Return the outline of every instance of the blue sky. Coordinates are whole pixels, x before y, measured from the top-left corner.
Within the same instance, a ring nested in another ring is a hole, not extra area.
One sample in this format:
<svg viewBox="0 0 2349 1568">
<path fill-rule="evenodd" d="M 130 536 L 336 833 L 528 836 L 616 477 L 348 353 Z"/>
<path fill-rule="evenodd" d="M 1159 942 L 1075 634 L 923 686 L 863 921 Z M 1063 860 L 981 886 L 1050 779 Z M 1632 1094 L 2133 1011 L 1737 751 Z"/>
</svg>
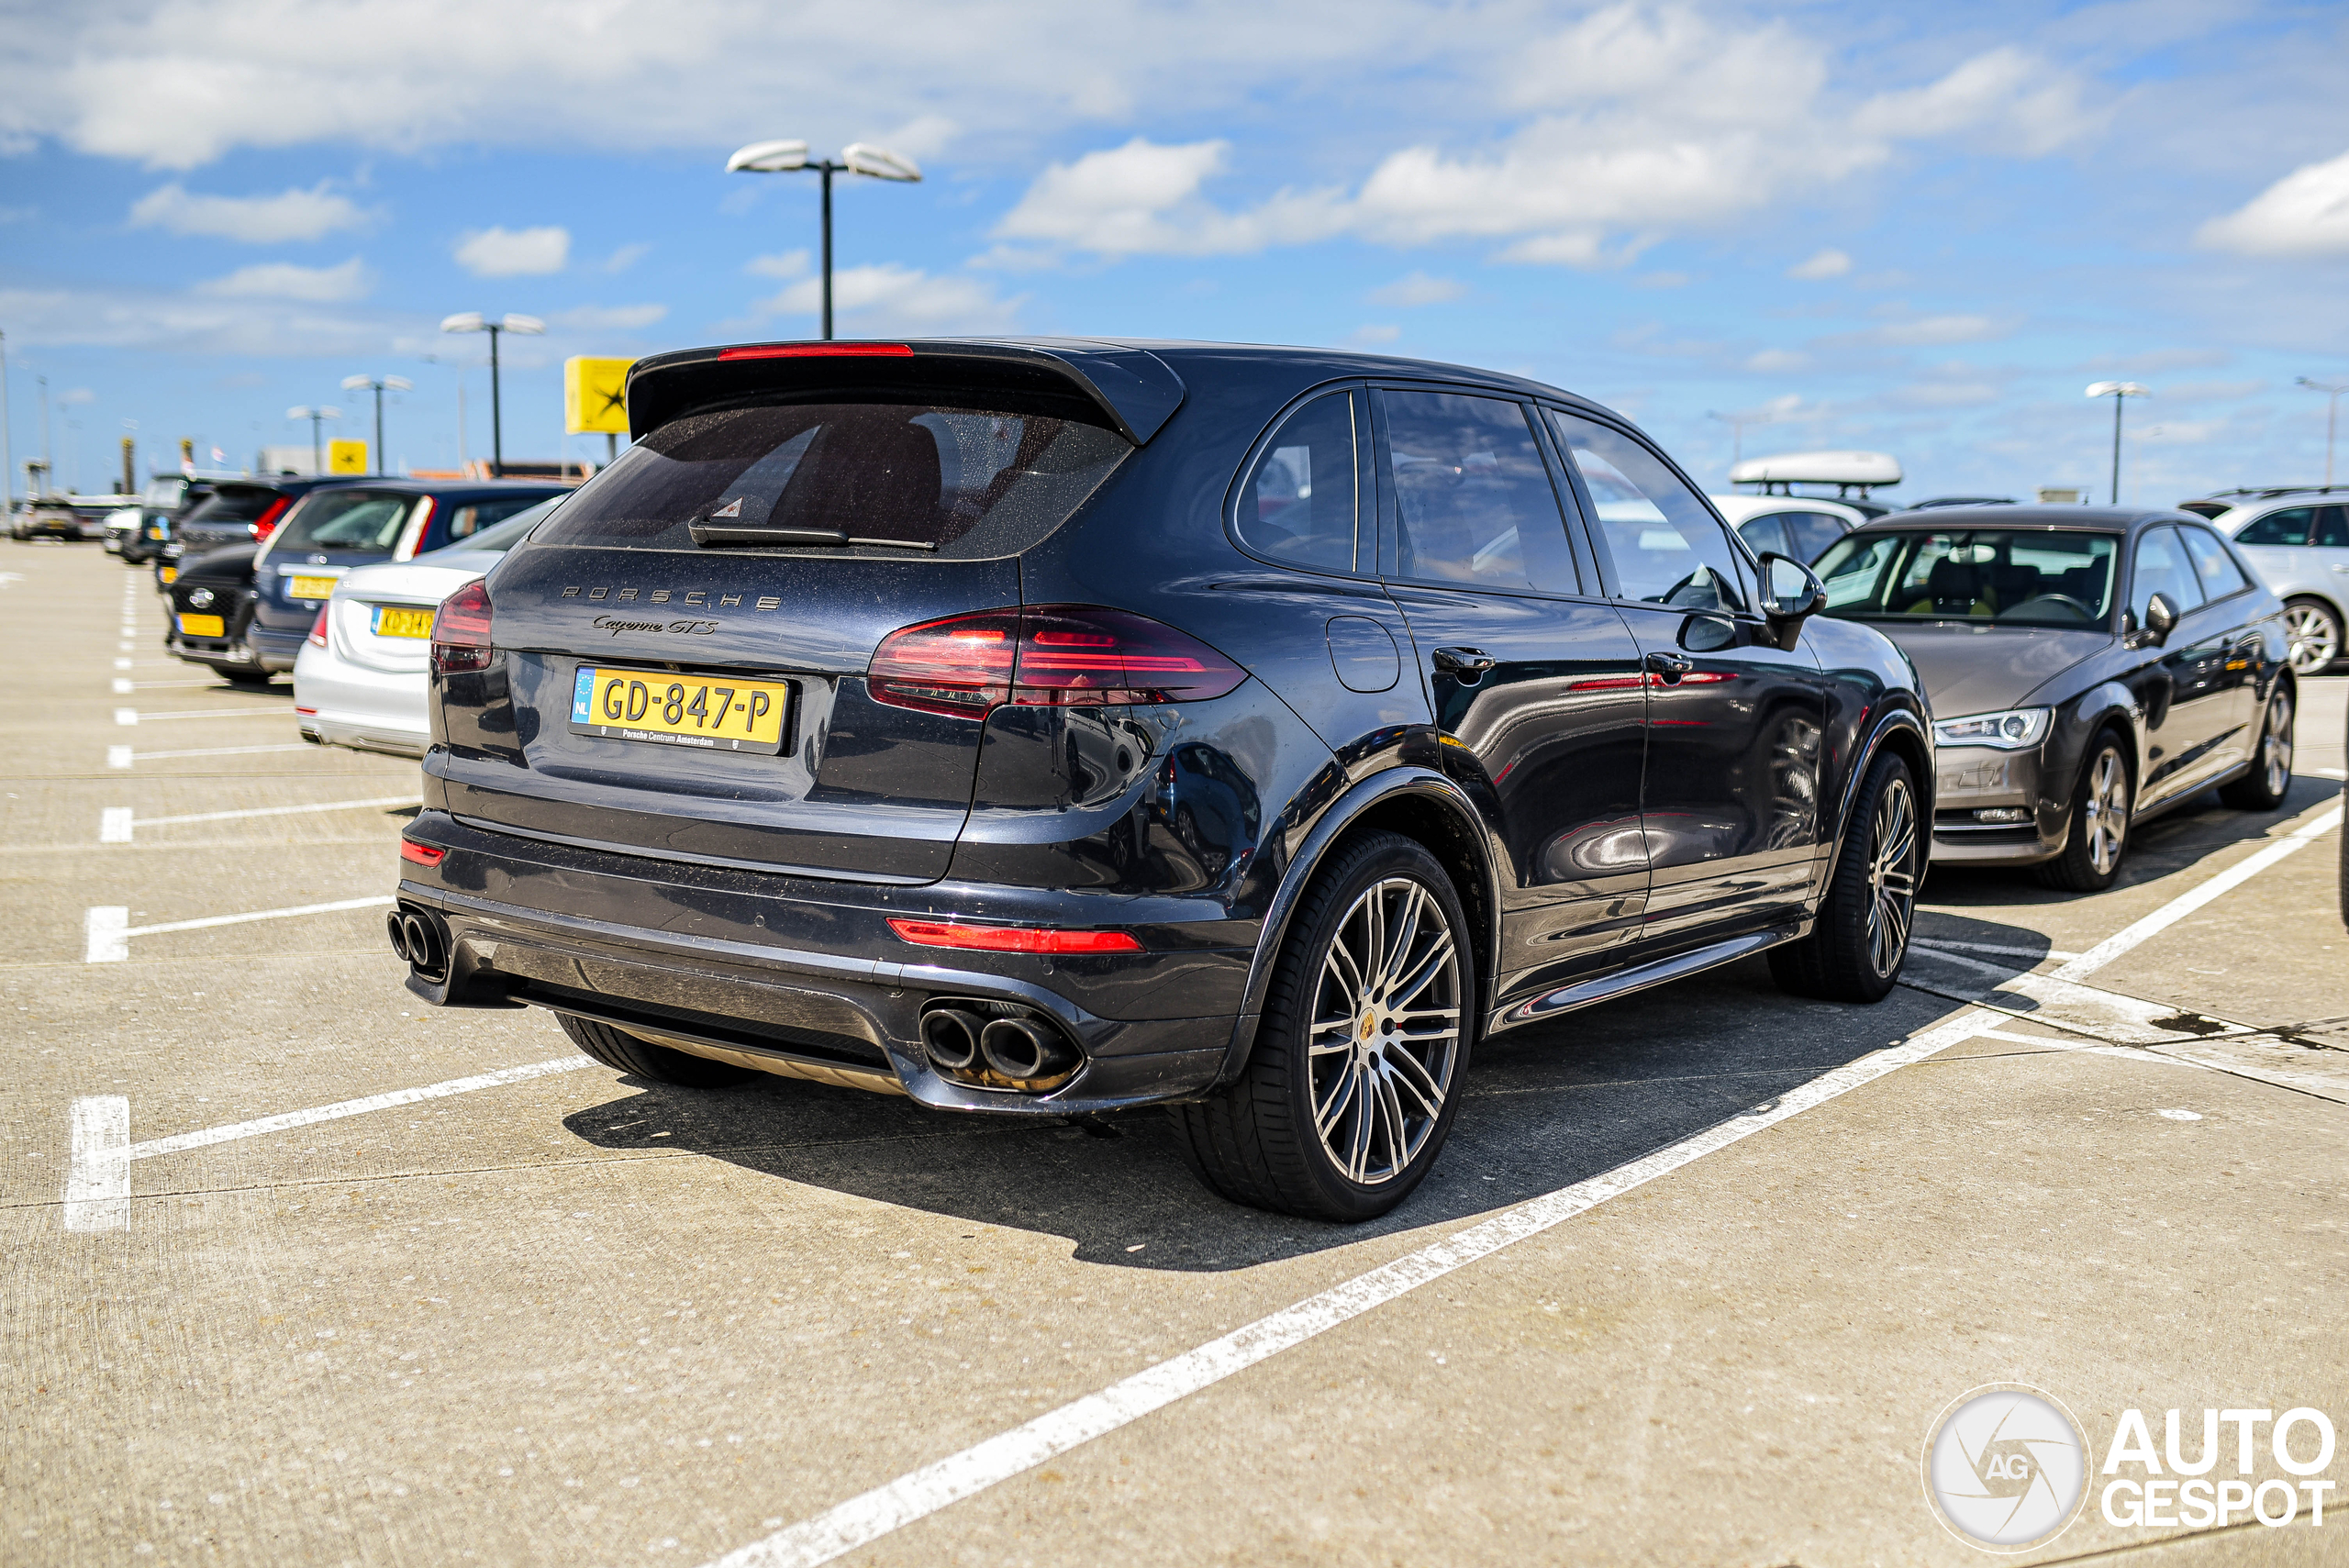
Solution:
<svg viewBox="0 0 2349 1568">
<path fill-rule="evenodd" d="M 453 462 L 462 378 L 471 456 L 489 443 L 484 342 L 436 332 L 451 311 L 529 312 L 552 324 L 546 339 L 510 340 L 505 390 L 509 458 L 598 451 L 559 429 L 562 357 L 813 334 L 814 178 L 724 174 L 733 147 L 766 136 L 879 142 L 921 161 L 920 185 L 844 180 L 838 199 L 842 335 L 1016 331 L 1347 344 L 1523 372 L 1624 409 L 1720 489 L 1741 415 L 1744 454 L 1828 447 L 1881 448 L 1904 460 L 1907 498 L 2105 481 L 2110 411 L 2081 397 L 2089 380 L 2132 376 L 2156 394 L 2133 405 L 2125 496 L 2161 503 L 2223 485 L 2319 478 L 2326 403 L 2293 378 L 2349 381 L 2349 12 L 2337 6 L 2143 3 L 1965 6 L 1314 3 L 840 5 L 414 0 L 98 0 L 11 19 L 0 42 L 0 299 L 16 461 L 39 451 L 42 377 L 61 477 L 97 484 L 130 420 L 148 457 L 167 457 L 185 435 L 244 465 L 257 446 L 306 441 L 288 406 L 332 401 L 363 436 L 366 403 L 341 378 L 391 373 L 417 384 L 386 414 L 395 463 Z"/>
</svg>

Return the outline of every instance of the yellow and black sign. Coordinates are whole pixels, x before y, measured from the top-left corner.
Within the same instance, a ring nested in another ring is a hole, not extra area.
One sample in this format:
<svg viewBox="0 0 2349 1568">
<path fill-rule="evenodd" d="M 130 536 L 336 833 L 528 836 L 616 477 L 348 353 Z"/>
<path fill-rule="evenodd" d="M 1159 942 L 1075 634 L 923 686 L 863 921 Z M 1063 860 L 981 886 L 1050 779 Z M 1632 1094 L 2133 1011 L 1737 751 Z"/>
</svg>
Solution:
<svg viewBox="0 0 2349 1568">
<path fill-rule="evenodd" d="M 328 472 L 334 474 L 365 474 L 369 473 L 368 442 L 362 439 L 333 439 L 328 442 Z"/>
<path fill-rule="evenodd" d="M 628 372 L 635 361 L 630 359 L 574 356 L 564 361 L 564 411 L 566 433 L 606 433 L 626 436 L 629 429 L 625 396 Z"/>
</svg>

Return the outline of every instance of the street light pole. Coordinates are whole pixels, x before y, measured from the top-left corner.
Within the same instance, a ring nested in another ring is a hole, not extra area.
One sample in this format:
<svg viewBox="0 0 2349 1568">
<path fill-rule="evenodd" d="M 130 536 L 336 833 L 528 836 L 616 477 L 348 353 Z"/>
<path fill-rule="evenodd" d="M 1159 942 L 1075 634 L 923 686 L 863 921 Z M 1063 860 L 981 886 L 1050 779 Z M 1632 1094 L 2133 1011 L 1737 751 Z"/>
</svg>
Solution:
<svg viewBox="0 0 2349 1568">
<path fill-rule="evenodd" d="M 727 172 L 768 172 L 816 171 L 820 176 L 820 313 L 821 339 L 830 340 L 834 336 L 832 182 L 836 173 L 853 173 L 901 183 L 918 183 L 923 175 L 912 160 L 869 144 L 852 143 L 843 150 L 841 160 L 809 160 L 806 140 L 787 139 L 752 143 L 739 150 L 727 161 Z"/>
<path fill-rule="evenodd" d="M 374 401 L 374 455 L 373 471 L 379 476 L 388 474 L 388 469 L 384 462 L 384 395 L 386 390 L 413 390 L 413 384 L 396 374 L 377 378 L 359 374 L 345 378 L 341 384 L 344 390 L 372 389 Z"/>
<path fill-rule="evenodd" d="M 0 512 L 12 517 L 14 509 L 14 474 L 12 436 L 8 409 L 5 333 L 0 331 Z"/>
<path fill-rule="evenodd" d="M 441 322 L 441 331 L 454 333 L 484 331 L 489 334 L 493 402 L 493 435 L 492 478 L 503 478 L 502 442 L 502 413 L 498 339 L 501 332 L 535 335 L 545 333 L 545 325 L 540 318 L 511 312 L 494 322 L 476 311 L 450 316 Z"/>
<path fill-rule="evenodd" d="M 288 408 L 286 417 L 290 420 L 308 419 L 313 425 L 313 474 L 322 476 L 326 473 L 321 430 L 322 421 L 326 418 L 340 418 L 342 411 L 330 406 L 304 406 Z"/>
<path fill-rule="evenodd" d="M 2344 392 L 2349 392 L 2349 383 L 2321 383 L 2305 376 L 2296 377 L 2296 384 L 2303 387 L 2324 393 L 2328 395 L 2328 410 L 2325 468 L 2323 485 L 2326 490 L 2332 488 L 2334 474 L 2334 449 L 2339 399 Z M 5 397 L 5 381 L 0 379 L 0 397 Z"/>
<path fill-rule="evenodd" d="M 2110 396 L 2114 401 L 2114 416 L 2110 478 L 2110 504 L 2117 506 L 2121 477 L 2122 427 L 2122 403 L 2128 396 L 2151 396 L 2151 389 L 2133 382 L 2107 381 L 2091 384 L 2084 394 L 2090 398 Z"/>
</svg>

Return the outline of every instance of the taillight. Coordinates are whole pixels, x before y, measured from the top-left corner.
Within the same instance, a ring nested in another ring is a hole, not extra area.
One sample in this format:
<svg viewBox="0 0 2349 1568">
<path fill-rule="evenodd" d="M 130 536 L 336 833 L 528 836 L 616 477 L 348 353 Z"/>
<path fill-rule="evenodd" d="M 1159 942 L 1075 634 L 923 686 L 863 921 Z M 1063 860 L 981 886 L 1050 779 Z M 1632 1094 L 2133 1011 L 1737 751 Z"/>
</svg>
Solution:
<svg viewBox="0 0 2349 1568">
<path fill-rule="evenodd" d="M 307 639 L 310 645 L 324 649 L 328 646 L 328 635 L 330 604 L 321 606 L 308 634 Z"/>
<path fill-rule="evenodd" d="M 896 917 L 888 917 L 886 923 L 900 939 L 917 945 L 979 951 L 1058 954 L 1142 951 L 1140 941 L 1128 931 L 1012 927 Z"/>
<path fill-rule="evenodd" d="M 446 673 L 486 669 L 492 655 L 492 605 L 484 582 L 477 580 L 456 591 L 442 602 L 436 614 L 431 633 L 430 660 L 434 673 Z"/>
<path fill-rule="evenodd" d="M 291 504 L 291 497 L 280 496 L 267 507 L 262 515 L 249 526 L 254 539 L 265 541 L 270 538 L 282 517 Z"/>
<path fill-rule="evenodd" d="M 399 853 L 401 859 L 428 867 L 439 866 L 445 858 L 446 849 L 426 845 L 403 838 L 400 842 Z"/>
<path fill-rule="evenodd" d="M 1202 643 L 1157 621 L 1125 611 L 1078 606 L 1046 606 L 976 612 L 900 628 L 882 641 L 868 668 L 868 691 L 877 702 L 924 711 L 980 718 L 1002 703 L 1028 706 L 1149 705 L 1203 700 L 1226 695 L 1247 678 L 1247 673 Z"/>
</svg>

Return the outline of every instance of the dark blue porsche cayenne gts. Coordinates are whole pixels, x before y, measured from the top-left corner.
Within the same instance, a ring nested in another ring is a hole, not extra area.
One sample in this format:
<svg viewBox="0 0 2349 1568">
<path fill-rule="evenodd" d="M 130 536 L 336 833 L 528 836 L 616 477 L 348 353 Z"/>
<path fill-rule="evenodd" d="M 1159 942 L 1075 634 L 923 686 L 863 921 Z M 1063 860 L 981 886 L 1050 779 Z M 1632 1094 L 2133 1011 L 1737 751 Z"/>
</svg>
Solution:
<svg viewBox="0 0 2349 1568">
<path fill-rule="evenodd" d="M 627 393 L 636 444 L 436 618 L 425 809 L 407 832 L 392 940 L 436 1005 L 549 1007 L 584 1051 L 619 1071 L 697 1086 L 778 1074 L 896 1093 L 939 1108 L 1052 1116 L 1164 1102 L 1201 1179 L 1233 1201 L 1344 1221 L 1392 1208 L 1438 1158 L 1476 1043 L 1490 1034 L 1765 951 L 1780 984 L 1805 995 L 1875 1001 L 1899 973 L 1933 811 L 1931 720 L 1908 659 L 1872 628 L 1822 617 L 1820 582 L 1798 562 L 1748 555 L 1674 463 L 1619 416 L 1550 386 L 1468 369 L 1334 352 L 1217 345 L 964 339 L 735 346 L 640 361 Z"/>
</svg>

